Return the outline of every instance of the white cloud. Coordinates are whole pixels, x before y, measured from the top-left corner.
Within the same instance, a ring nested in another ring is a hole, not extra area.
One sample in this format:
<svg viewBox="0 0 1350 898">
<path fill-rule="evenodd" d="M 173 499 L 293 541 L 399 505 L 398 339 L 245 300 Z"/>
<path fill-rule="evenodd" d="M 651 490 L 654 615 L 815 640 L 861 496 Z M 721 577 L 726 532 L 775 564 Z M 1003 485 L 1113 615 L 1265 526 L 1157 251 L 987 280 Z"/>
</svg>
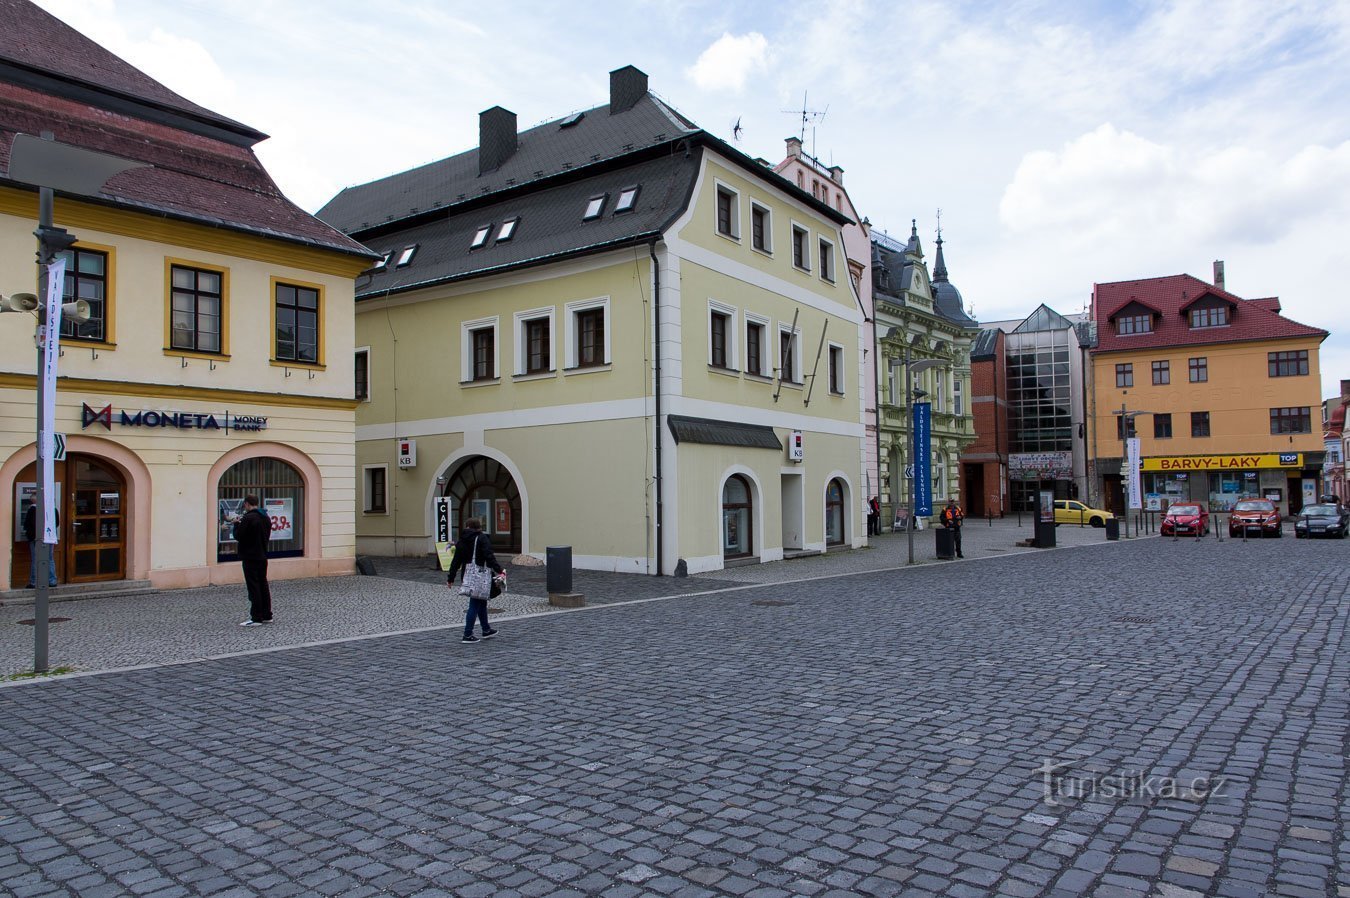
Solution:
<svg viewBox="0 0 1350 898">
<path fill-rule="evenodd" d="M 686 75 L 701 89 L 707 91 L 730 90 L 738 93 L 744 90 L 747 79 L 752 72 L 764 72 L 767 67 L 768 40 L 759 32 L 751 32 L 739 37 L 726 33 L 701 53 L 693 66 L 686 71 Z"/>
</svg>

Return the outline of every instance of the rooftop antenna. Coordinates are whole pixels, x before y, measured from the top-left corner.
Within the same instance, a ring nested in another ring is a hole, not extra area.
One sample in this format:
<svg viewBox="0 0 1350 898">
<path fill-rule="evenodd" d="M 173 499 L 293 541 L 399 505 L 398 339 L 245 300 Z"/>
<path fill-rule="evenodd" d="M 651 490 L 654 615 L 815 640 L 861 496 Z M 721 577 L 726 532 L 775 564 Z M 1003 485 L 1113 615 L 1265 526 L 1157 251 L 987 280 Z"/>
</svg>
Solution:
<svg viewBox="0 0 1350 898">
<path fill-rule="evenodd" d="M 807 104 L 808 93 L 804 91 L 802 109 L 785 109 L 781 111 L 800 116 L 801 126 L 799 137 L 803 144 L 805 143 L 805 135 L 808 124 L 812 125 L 812 148 L 811 153 L 813 160 L 816 156 L 816 133 L 815 126 L 824 119 L 828 111 L 828 104 L 824 110 L 810 109 Z"/>
<path fill-rule="evenodd" d="M 936 209 L 937 231 L 937 238 L 940 239 L 941 237 L 941 209 L 940 207 Z"/>
</svg>

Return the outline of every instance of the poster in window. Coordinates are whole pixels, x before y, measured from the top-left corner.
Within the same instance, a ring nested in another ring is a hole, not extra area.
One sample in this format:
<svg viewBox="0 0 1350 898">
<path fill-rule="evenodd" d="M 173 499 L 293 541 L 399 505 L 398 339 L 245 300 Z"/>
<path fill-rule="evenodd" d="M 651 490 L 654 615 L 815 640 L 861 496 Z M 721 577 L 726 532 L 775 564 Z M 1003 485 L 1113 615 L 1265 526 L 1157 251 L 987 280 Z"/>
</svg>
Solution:
<svg viewBox="0 0 1350 898">
<path fill-rule="evenodd" d="M 491 518 L 491 499 L 474 499 L 471 504 L 473 514 L 472 516 L 478 519 L 483 527 L 486 528 L 490 526 Z"/>
<path fill-rule="evenodd" d="M 734 514 L 728 514 L 724 516 L 725 526 L 725 541 L 724 545 L 726 549 L 734 551 L 739 548 L 739 538 L 738 517 Z"/>
<path fill-rule="evenodd" d="M 495 520 L 494 531 L 499 534 L 510 534 L 512 522 L 511 515 L 511 508 L 509 499 L 499 498 L 494 501 L 495 511 Z"/>
<path fill-rule="evenodd" d="M 229 499 L 218 499 L 218 543 L 234 543 L 233 525 L 243 514 L 243 498 Z"/>
<path fill-rule="evenodd" d="M 271 521 L 271 540 L 285 541 L 293 538 L 294 527 L 293 506 L 294 500 L 290 498 L 264 498 L 262 510 Z"/>
<path fill-rule="evenodd" d="M 101 492 L 100 496 L 99 515 L 117 515 L 120 510 L 120 502 L 121 494 L 118 492 Z"/>
</svg>

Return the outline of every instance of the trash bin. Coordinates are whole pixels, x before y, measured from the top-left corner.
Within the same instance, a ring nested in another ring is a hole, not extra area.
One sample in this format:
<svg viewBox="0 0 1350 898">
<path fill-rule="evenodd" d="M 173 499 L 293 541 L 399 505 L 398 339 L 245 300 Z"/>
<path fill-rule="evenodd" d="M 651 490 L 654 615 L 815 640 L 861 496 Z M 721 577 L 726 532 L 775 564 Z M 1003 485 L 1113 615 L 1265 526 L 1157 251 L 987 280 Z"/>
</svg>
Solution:
<svg viewBox="0 0 1350 898">
<path fill-rule="evenodd" d="M 1105 531 L 1106 539 L 1112 541 L 1118 540 L 1120 535 L 1119 519 L 1114 517 L 1105 519 Z"/>
<path fill-rule="evenodd" d="M 549 594 L 568 594 L 572 592 L 572 546 L 551 546 L 546 548 L 546 589 Z"/>
<path fill-rule="evenodd" d="M 1039 548 L 1052 548 L 1056 547 L 1056 524 L 1052 521 L 1045 521 L 1037 520 L 1035 524 L 1035 545 Z"/>
<path fill-rule="evenodd" d="M 934 530 L 935 536 L 936 554 L 937 558 L 949 560 L 955 558 L 955 552 L 953 534 L 947 527 L 939 527 Z"/>
</svg>

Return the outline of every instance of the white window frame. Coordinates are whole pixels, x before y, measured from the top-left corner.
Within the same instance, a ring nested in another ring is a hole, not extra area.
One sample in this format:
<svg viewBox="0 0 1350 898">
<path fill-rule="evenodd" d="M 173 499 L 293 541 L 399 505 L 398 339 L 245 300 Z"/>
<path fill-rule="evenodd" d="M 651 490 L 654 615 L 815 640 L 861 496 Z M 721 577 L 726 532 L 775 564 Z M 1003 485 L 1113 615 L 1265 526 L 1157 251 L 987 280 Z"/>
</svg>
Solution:
<svg viewBox="0 0 1350 898">
<path fill-rule="evenodd" d="M 836 258 L 836 247 L 834 241 L 822 235 L 818 235 L 817 246 L 819 275 L 820 279 L 833 285 L 837 282 L 835 256 Z M 828 253 L 824 252 L 824 248 L 828 248 Z"/>
<path fill-rule="evenodd" d="M 608 201 L 609 196 L 608 192 L 588 197 L 583 213 L 583 221 L 591 221 L 603 217 L 604 211 Z M 592 205 L 599 202 L 593 215 L 591 212 Z"/>
<path fill-rule="evenodd" d="M 460 381 L 462 386 L 469 386 L 478 384 L 495 383 L 500 377 L 501 356 L 500 349 L 500 316 L 491 317 L 462 322 L 461 327 L 461 374 Z M 493 333 L 493 374 L 491 380 L 473 381 L 473 355 L 472 332 L 483 329 L 491 326 Z"/>
<path fill-rule="evenodd" d="M 411 263 L 419 248 L 419 244 L 413 244 L 404 247 L 399 251 L 398 258 L 395 267 L 400 268 L 405 267 Z"/>
<path fill-rule="evenodd" d="M 739 345 L 738 310 L 734 307 L 710 298 L 708 302 L 707 325 L 707 356 L 709 365 L 720 371 L 738 371 Z M 712 340 L 712 316 L 714 312 L 720 313 L 726 316 L 727 322 L 727 328 L 726 367 L 722 368 L 713 365 Z"/>
<path fill-rule="evenodd" d="M 791 223 L 791 238 L 789 248 L 792 266 L 795 270 L 806 273 L 811 273 L 811 233 L 810 228 L 794 220 Z M 796 235 L 799 231 L 803 236 L 803 257 L 804 265 L 798 265 L 795 256 Z"/>
<path fill-rule="evenodd" d="M 945 500 L 947 496 L 947 462 L 944 454 L 936 452 L 933 463 L 933 500 Z"/>
<path fill-rule="evenodd" d="M 514 377 L 547 377 L 557 373 L 557 356 L 556 352 L 557 332 L 555 321 L 555 307 L 551 306 L 516 312 L 513 316 L 513 326 L 515 353 L 513 372 Z M 549 325 L 549 368 L 542 372 L 525 372 L 528 361 L 528 345 L 526 323 L 547 318 Z"/>
<path fill-rule="evenodd" d="M 933 372 L 934 381 L 933 386 L 933 402 L 934 406 L 933 411 L 940 413 L 946 413 L 946 382 L 945 373 L 939 369 Z"/>
<path fill-rule="evenodd" d="M 744 371 L 754 377 L 773 378 L 773 372 L 776 367 L 774 354 L 777 350 L 769 346 L 771 336 L 773 332 L 773 323 L 770 317 L 756 314 L 747 310 L 744 314 L 744 324 L 747 325 L 744 332 L 748 334 L 748 324 L 753 323 L 761 325 L 760 348 L 761 371 L 757 372 Z M 766 370 L 765 362 L 769 363 Z"/>
<path fill-rule="evenodd" d="M 496 236 L 494 242 L 499 243 L 508 242 L 512 240 L 520 222 L 520 217 L 516 216 L 503 220 L 497 227 Z"/>
<path fill-rule="evenodd" d="M 615 202 L 614 215 L 622 214 L 634 211 L 641 189 L 641 185 L 632 185 L 620 189 Z M 624 204 L 624 197 L 629 197 L 628 203 Z"/>
<path fill-rule="evenodd" d="M 964 383 L 962 378 L 958 376 L 954 376 L 952 385 L 953 389 L 953 414 L 959 416 L 965 416 L 964 397 Z"/>
<path fill-rule="evenodd" d="M 773 212 L 770 206 L 752 199 L 750 203 L 751 213 L 750 248 L 755 251 L 770 256 L 774 255 L 773 226 Z M 753 234 L 753 217 L 756 209 L 765 213 L 765 247 L 754 247 Z"/>
<path fill-rule="evenodd" d="M 794 329 L 790 323 L 785 323 L 780 321 L 777 332 L 780 339 L 775 341 L 774 350 L 775 371 L 779 374 L 781 383 L 800 386 L 804 383 L 803 361 L 801 354 L 800 327 Z M 782 358 L 781 349 L 781 337 L 783 333 L 791 333 L 791 353 L 793 362 L 796 369 L 794 379 L 781 379 Z"/>
<path fill-rule="evenodd" d="M 714 178 L 714 197 L 713 220 L 714 233 L 721 237 L 735 241 L 740 243 L 742 230 L 740 218 L 741 200 L 741 192 L 729 184 Z M 718 201 L 720 192 L 725 192 L 731 195 L 732 199 L 731 220 L 732 233 L 728 234 L 721 231 L 718 226 Z"/>
<path fill-rule="evenodd" d="M 567 302 L 564 307 L 565 321 L 565 371 L 572 373 L 605 370 L 612 362 L 611 348 L 612 342 L 613 321 L 609 296 Z M 577 368 L 579 331 L 576 325 L 577 314 L 597 308 L 603 309 L 604 333 L 604 358 L 603 365 L 584 368 Z"/>
<path fill-rule="evenodd" d="M 493 226 L 492 222 L 487 224 L 480 225 L 476 228 L 470 243 L 470 250 L 479 249 L 486 245 L 492 232 Z"/>
<path fill-rule="evenodd" d="M 830 395 L 842 397 L 846 395 L 845 354 L 843 345 L 830 341 L 827 345 L 827 385 Z M 838 371 L 838 381 L 839 387 L 837 391 L 829 386 L 829 381 L 833 378 L 835 353 L 838 353 L 839 366 Z"/>
<path fill-rule="evenodd" d="M 390 499 L 390 492 L 391 482 L 388 474 L 390 465 L 382 464 L 362 465 L 362 491 L 363 495 L 362 510 L 363 515 L 378 516 L 388 516 L 391 504 Z M 383 510 L 372 510 L 372 480 L 370 472 L 377 469 L 382 470 L 384 474 L 385 496 L 385 505 Z"/>
<path fill-rule="evenodd" d="M 371 352 L 369 346 L 363 346 L 354 348 L 353 360 L 354 358 L 353 377 L 354 398 L 359 402 L 370 402 L 373 391 L 372 384 Z M 366 358 L 366 395 L 363 397 L 355 396 L 355 357 L 363 354 Z"/>
</svg>

